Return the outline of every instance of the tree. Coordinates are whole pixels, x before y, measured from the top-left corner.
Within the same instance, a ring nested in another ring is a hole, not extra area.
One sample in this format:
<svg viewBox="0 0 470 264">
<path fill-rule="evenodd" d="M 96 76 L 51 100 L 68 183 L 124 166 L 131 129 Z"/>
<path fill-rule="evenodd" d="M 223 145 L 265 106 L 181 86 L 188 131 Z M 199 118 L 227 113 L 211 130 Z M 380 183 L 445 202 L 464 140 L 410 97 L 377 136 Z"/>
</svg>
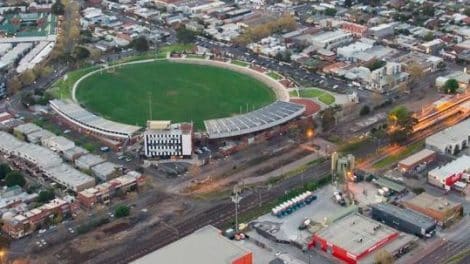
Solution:
<svg viewBox="0 0 470 264">
<path fill-rule="evenodd" d="M 22 84 L 21 82 L 17 76 L 14 76 L 14 77 L 8 80 L 7 83 L 7 87 L 8 91 L 10 94 L 14 94 L 21 90 L 22 88 Z"/>
<path fill-rule="evenodd" d="M 423 15 L 430 17 L 434 16 L 435 10 L 433 6 L 427 4 L 423 6 L 422 11 Z"/>
<path fill-rule="evenodd" d="M 35 104 L 35 101 L 32 93 L 31 92 L 27 92 L 27 93 L 22 94 L 21 99 L 21 103 L 26 107 L 28 107 Z"/>
<path fill-rule="evenodd" d="M 128 216 L 130 213 L 130 208 L 126 205 L 118 205 L 115 209 L 115 217 L 120 218 Z"/>
<path fill-rule="evenodd" d="M 331 16 L 335 16 L 337 12 L 337 10 L 333 8 L 326 8 L 324 12 L 326 14 L 324 15 Z"/>
<path fill-rule="evenodd" d="M 289 62 L 291 61 L 291 52 L 288 50 L 284 50 L 286 51 L 278 52 L 275 57 L 275 58 L 280 61 Z"/>
<path fill-rule="evenodd" d="M 352 0 L 345 0 L 344 2 L 344 6 L 348 8 L 352 6 Z"/>
<path fill-rule="evenodd" d="M 423 37 L 423 40 L 426 41 L 430 41 L 434 39 L 434 34 L 431 32 L 426 33 Z"/>
<path fill-rule="evenodd" d="M 195 33 L 192 31 L 183 27 L 181 27 L 177 30 L 176 35 L 177 41 L 180 43 L 188 44 L 189 43 L 193 43 L 195 39 Z"/>
<path fill-rule="evenodd" d="M 360 112 L 360 116 L 364 116 L 369 114 L 370 112 L 370 107 L 368 105 L 364 105 L 361 109 Z"/>
<path fill-rule="evenodd" d="M 337 105 L 330 107 L 321 111 L 320 112 L 321 125 L 323 130 L 325 131 L 331 129 L 336 123 L 336 115 L 341 109 L 341 107 Z"/>
<path fill-rule="evenodd" d="M 402 143 L 408 139 L 412 135 L 414 126 L 416 125 L 417 121 L 412 115 L 412 113 L 406 107 L 402 106 L 398 106 L 391 110 L 388 116 L 388 134 L 392 143 Z"/>
<path fill-rule="evenodd" d="M 143 36 L 141 36 L 137 38 L 133 40 L 132 39 L 131 45 L 134 49 L 140 52 L 148 51 L 149 49 L 149 45 L 148 40 Z"/>
<path fill-rule="evenodd" d="M 416 81 L 420 79 L 424 76 L 424 72 L 423 67 L 419 64 L 415 62 L 412 62 L 408 64 L 407 71 L 409 74 L 412 81 Z"/>
<path fill-rule="evenodd" d="M 465 8 L 463 13 L 467 16 L 469 16 L 470 18 L 470 7 L 466 7 L 468 8 Z"/>
<path fill-rule="evenodd" d="M 6 185 L 9 187 L 17 185 L 23 187 L 26 183 L 26 182 L 23 176 L 20 172 L 16 171 L 11 171 L 6 175 L 5 180 Z"/>
<path fill-rule="evenodd" d="M 38 199 L 37 201 L 41 203 L 45 203 L 49 201 L 54 199 L 55 198 L 55 194 L 53 189 L 47 189 L 49 190 L 44 190 L 40 192 L 39 191 Z"/>
<path fill-rule="evenodd" d="M 450 79 L 446 81 L 443 87 L 444 92 L 450 94 L 455 94 L 457 91 L 459 87 L 458 81 L 454 79 Z"/>
<path fill-rule="evenodd" d="M 393 256 L 387 251 L 383 249 L 381 249 L 377 251 L 377 252 L 374 256 L 375 263 L 378 264 L 393 264 L 394 262 Z"/>
<path fill-rule="evenodd" d="M 51 12 L 55 15 L 63 15 L 64 13 L 65 7 L 61 0 L 56 0 L 56 1 L 51 7 Z"/>
<path fill-rule="evenodd" d="M 31 69 L 27 69 L 27 70 L 23 72 L 20 76 L 20 80 L 23 85 L 29 85 L 33 83 L 36 79 L 36 76 L 33 70 Z"/>
<path fill-rule="evenodd" d="M 7 174 L 11 172 L 11 169 L 8 164 L 6 164 L 2 163 L 1 165 L 0 163 L 0 180 L 5 178 L 7 175 Z"/>
<path fill-rule="evenodd" d="M 76 46 L 74 50 L 74 56 L 76 60 L 82 60 L 88 58 L 90 56 L 90 52 L 87 48 L 80 46 Z"/>
</svg>

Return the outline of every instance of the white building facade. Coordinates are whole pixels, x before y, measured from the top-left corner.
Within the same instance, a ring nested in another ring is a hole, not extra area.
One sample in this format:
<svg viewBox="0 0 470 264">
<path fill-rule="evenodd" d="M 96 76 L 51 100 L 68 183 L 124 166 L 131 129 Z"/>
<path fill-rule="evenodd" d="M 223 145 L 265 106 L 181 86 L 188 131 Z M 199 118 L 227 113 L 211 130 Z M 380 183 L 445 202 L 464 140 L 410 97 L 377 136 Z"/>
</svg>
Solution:
<svg viewBox="0 0 470 264">
<path fill-rule="evenodd" d="M 187 123 L 177 124 L 173 124 L 169 121 L 148 121 L 147 129 L 144 133 L 144 148 L 145 156 L 149 158 L 171 158 L 175 157 L 188 158 L 192 156 L 192 124 Z"/>
</svg>

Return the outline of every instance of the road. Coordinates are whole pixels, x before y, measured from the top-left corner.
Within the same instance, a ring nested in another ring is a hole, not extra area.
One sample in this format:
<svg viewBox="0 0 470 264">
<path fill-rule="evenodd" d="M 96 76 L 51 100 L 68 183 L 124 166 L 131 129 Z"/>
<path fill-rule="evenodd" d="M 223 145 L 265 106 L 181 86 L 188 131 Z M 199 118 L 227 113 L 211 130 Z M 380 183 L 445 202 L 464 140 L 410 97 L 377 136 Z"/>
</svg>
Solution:
<svg viewBox="0 0 470 264">
<path fill-rule="evenodd" d="M 470 217 L 466 216 L 461 221 L 457 223 L 448 230 L 443 233 L 442 237 L 444 240 L 444 244 L 433 251 L 413 264 L 444 263 L 450 258 L 456 255 L 465 250 L 470 250 Z"/>
</svg>

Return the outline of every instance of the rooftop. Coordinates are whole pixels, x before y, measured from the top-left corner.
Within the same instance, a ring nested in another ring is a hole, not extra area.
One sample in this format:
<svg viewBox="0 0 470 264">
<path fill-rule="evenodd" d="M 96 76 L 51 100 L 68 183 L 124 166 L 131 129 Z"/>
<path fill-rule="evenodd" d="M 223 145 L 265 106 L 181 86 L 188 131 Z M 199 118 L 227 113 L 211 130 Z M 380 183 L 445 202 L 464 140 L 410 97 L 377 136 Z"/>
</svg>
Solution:
<svg viewBox="0 0 470 264">
<path fill-rule="evenodd" d="M 232 263 L 236 259 L 252 253 L 251 252 L 237 244 L 237 242 L 229 240 L 220 234 L 221 231 L 214 227 L 209 225 L 202 228 L 168 245 L 130 263 L 137 264 L 170 263 L 175 264 L 200 263 L 211 264 L 225 264 Z"/>
<path fill-rule="evenodd" d="M 434 220 L 429 217 L 419 213 L 411 210 L 398 207 L 390 204 L 382 203 L 371 205 L 371 207 L 385 212 L 390 215 L 393 215 L 408 222 L 409 223 L 413 223 L 418 225 L 425 229 L 426 229 L 435 225 Z"/>
<path fill-rule="evenodd" d="M 470 169 L 470 156 L 463 155 L 455 160 L 452 161 L 441 167 L 436 168 L 430 171 L 429 174 L 437 179 L 442 180 L 440 181 L 444 180 L 450 176 L 456 174 L 466 171 Z"/>
<path fill-rule="evenodd" d="M 305 110 L 305 106 L 293 103 L 280 101 L 277 101 L 254 111 L 248 113 L 226 118 L 214 119 L 204 121 L 207 133 L 211 139 L 243 135 L 259 131 L 279 125 L 302 115 Z"/>
<path fill-rule="evenodd" d="M 406 158 L 398 163 L 404 166 L 409 166 L 413 165 L 434 154 L 436 152 L 428 149 L 424 149 Z"/>
<path fill-rule="evenodd" d="M 104 159 L 97 155 L 91 154 L 88 154 L 81 156 L 74 162 L 82 164 L 88 167 L 91 167 L 96 165 L 105 161 Z"/>
<path fill-rule="evenodd" d="M 121 136 L 128 137 L 133 135 L 141 128 L 137 126 L 128 125 L 111 121 L 98 116 L 91 113 L 77 104 L 69 100 L 65 101 L 55 99 L 50 101 L 52 108 L 56 111 L 62 114 L 84 126 L 88 128 L 95 129 L 105 133 L 109 133 L 115 136 L 119 135 Z"/>
<path fill-rule="evenodd" d="M 59 166 L 48 169 L 45 173 L 52 178 L 60 184 L 65 185 L 70 188 L 75 189 L 80 187 L 83 185 L 87 185 L 95 182 L 93 178 L 75 169 L 67 164 L 62 164 Z"/>
<path fill-rule="evenodd" d="M 437 146 L 455 144 L 460 144 L 462 141 L 467 140 L 469 134 L 470 128 L 470 118 L 457 124 L 451 127 L 445 129 L 437 133 L 426 138 L 426 144 L 434 145 Z"/>
<path fill-rule="evenodd" d="M 26 123 L 21 125 L 20 125 L 14 128 L 14 130 L 26 135 L 28 134 L 42 130 L 42 128 L 32 123 Z"/>
<path fill-rule="evenodd" d="M 386 239 L 392 236 L 398 235 L 398 231 L 393 229 L 374 220 L 359 214 L 352 214 L 333 223 L 326 228 L 318 232 L 317 236 L 357 256 L 363 254 Z"/>
<path fill-rule="evenodd" d="M 425 192 L 424 192 L 419 195 L 415 197 L 404 202 L 405 205 L 410 204 L 421 208 L 430 209 L 436 211 L 442 212 L 446 212 L 451 209 L 461 205 L 461 204 L 454 202 L 451 201 L 443 197 L 439 197 L 433 196 Z"/>
</svg>

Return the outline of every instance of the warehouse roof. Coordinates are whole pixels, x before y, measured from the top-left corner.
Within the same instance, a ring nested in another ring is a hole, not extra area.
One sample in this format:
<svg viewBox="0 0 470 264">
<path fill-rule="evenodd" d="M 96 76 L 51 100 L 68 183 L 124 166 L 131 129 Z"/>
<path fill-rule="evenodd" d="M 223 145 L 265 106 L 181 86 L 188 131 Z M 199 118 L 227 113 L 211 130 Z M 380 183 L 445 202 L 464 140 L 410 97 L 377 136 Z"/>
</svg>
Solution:
<svg viewBox="0 0 470 264">
<path fill-rule="evenodd" d="M 439 146 L 453 144 L 459 144 L 463 141 L 468 139 L 470 128 L 470 118 L 457 124 L 451 127 L 447 128 L 443 130 L 426 138 L 426 144 L 435 146 Z"/>
<path fill-rule="evenodd" d="M 415 197 L 404 202 L 405 206 L 407 204 L 413 205 L 417 207 L 434 210 L 434 211 L 445 212 L 456 207 L 461 206 L 461 204 L 459 203 L 453 202 L 443 197 L 439 197 L 433 196 L 425 192 L 424 192 L 419 195 Z"/>
<path fill-rule="evenodd" d="M 429 174 L 430 175 L 441 181 L 442 181 L 453 175 L 457 173 L 460 173 L 466 171 L 470 169 L 470 156 L 464 155 L 452 161 L 441 167 L 436 168 L 430 171 Z"/>
<path fill-rule="evenodd" d="M 333 223 L 326 228 L 318 232 L 317 236 L 326 241 L 347 251 L 356 256 L 363 254 L 368 251 L 373 251 L 381 242 L 394 236 L 398 235 L 398 231 L 367 217 L 357 214 L 352 214 Z"/>
<path fill-rule="evenodd" d="M 92 167 L 91 169 L 95 174 L 99 176 L 104 175 L 110 175 L 116 172 L 116 168 L 120 167 L 117 164 L 109 162 L 104 162 L 102 163 L 101 163 Z"/>
<path fill-rule="evenodd" d="M 216 264 L 220 264 L 233 263 L 234 260 L 250 253 L 251 252 L 242 247 L 236 242 L 230 240 L 221 235 L 219 230 L 212 226 L 208 225 L 183 238 L 132 262 L 134 264 L 146 264 L 163 263 L 182 264 L 193 263 Z"/>
<path fill-rule="evenodd" d="M 59 183 L 75 190 L 79 189 L 83 185 L 87 185 L 89 184 L 94 185 L 95 179 L 75 169 L 67 164 L 61 164 L 61 165 L 46 170 L 45 173 L 47 176 L 52 178 Z"/>
<path fill-rule="evenodd" d="M 406 187 L 402 185 L 390 180 L 383 177 L 378 177 L 372 181 L 375 181 L 373 182 L 383 187 L 386 187 L 393 191 L 400 193 L 406 190 Z"/>
<path fill-rule="evenodd" d="M 75 162 L 76 164 L 80 163 L 80 164 L 88 167 L 92 167 L 100 163 L 103 163 L 105 160 L 99 156 L 98 155 L 90 154 L 85 154 L 87 155 L 80 156 Z"/>
<path fill-rule="evenodd" d="M 398 163 L 404 166 L 410 166 L 414 165 L 419 162 L 420 162 L 424 159 L 436 153 L 433 151 L 428 149 L 424 149 L 420 151 L 410 156 L 409 156 Z"/>
<path fill-rule="evenodd" d="M 28 134 L 42 130 L 42 128 L 32 123 L 27 123 L 20 125 L 14 128 L 14 131 L 16 131 L 26 135 Z"/>
<path fill-rule="evenodd" d="M 426 229 L 435 225 L 434 220 L 429 217 L 409 209 L 405 209 L 390 204 L 382 203 L 378 203 L 380 204 L 375 204 L 370 207 L 377 209 L 386 213 L 390 215 L 393 215 L 409 223 L 412 223 Z"/>
</svg>

